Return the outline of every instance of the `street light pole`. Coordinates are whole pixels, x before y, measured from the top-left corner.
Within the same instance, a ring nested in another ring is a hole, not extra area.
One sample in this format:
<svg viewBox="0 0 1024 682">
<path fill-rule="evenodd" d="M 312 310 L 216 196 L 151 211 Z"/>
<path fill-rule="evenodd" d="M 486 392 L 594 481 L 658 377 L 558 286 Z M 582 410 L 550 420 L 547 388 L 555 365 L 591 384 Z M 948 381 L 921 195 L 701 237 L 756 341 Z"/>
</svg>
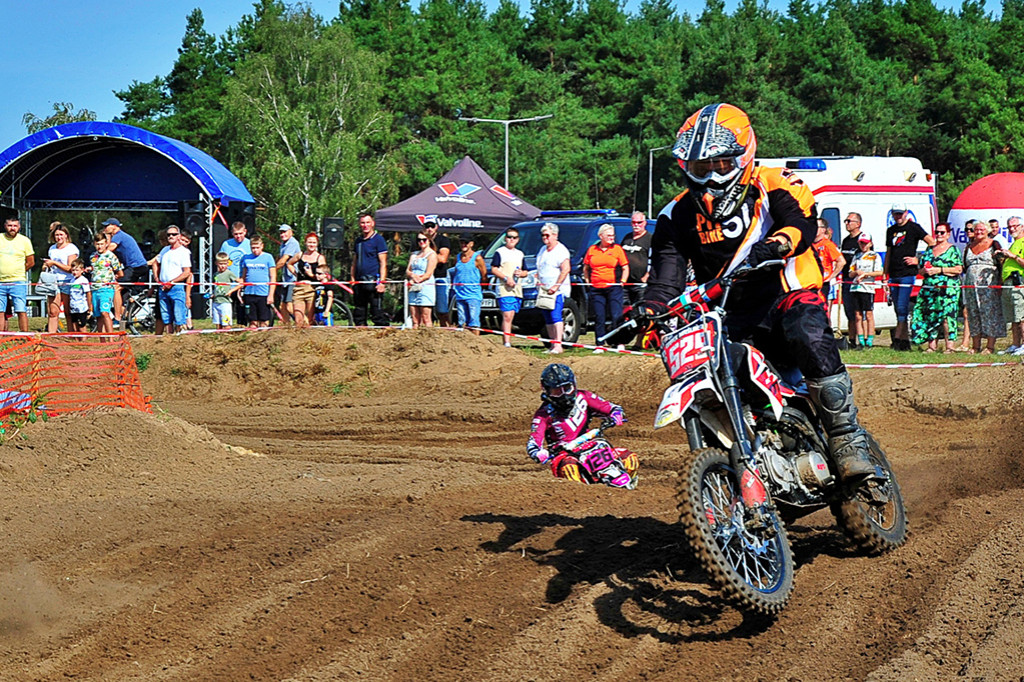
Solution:
<svg viewBox="0 0 1024 682">
<path fill-rule="evenodd" d="M 649 149 L 649 162 L 648 195 L 648 209 L 647 218 L 652 219 L 653 201 L 653 156 L 655 151 L 658 151 L 671 148 L 673 145 L 668 145 Z"/>
<path fill-rule="evenodd" d="M 554 113 L 527 118 L 515 119 L 493 119 L 459 116 L 457 120 L 471 122 L 486 122 L 503 124 L 505 129 L 504 144 L 504 188 L 509 191 L 509 127 L 511 123 L 533 122 L 553 117 Z"/>
</svg>

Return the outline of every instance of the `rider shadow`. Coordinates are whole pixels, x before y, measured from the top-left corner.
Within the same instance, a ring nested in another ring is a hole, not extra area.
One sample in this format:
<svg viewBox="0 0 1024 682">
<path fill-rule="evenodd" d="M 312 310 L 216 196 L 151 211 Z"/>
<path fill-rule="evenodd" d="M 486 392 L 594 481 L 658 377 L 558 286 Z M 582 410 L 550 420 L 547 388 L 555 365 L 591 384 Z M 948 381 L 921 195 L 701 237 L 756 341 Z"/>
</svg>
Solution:
<svg viewBox="0 0 1024 682">
<path fill-rule="evenodd" d="M 555 604 L 565 601 L 579 584 L 605 585 L 609 590 L 594 600 L 596 615 L 603 624 L 628 637 L 647 635 L 666 643 L 727 640 L 759 634 L 771 624 L 772 620 L 738 611 L 722 599 L 690 553 L 679 526 L 651 518 L 602 516 L 580 518 L 554 514 L 519 516 L 486 513 L 463 516 L 462 521 L 503 524 L 504 528 L 496 540 L 481 543 L 481 549 L 496 553 L 521 553 L 540 565 L 554 567 L 556 572 L 547 585 L 545 597 L 548 603 Z M 541 549 L 525 541 L 555 526 L 568 529 L 556 541 L 552 549 Z"/>
</svg>

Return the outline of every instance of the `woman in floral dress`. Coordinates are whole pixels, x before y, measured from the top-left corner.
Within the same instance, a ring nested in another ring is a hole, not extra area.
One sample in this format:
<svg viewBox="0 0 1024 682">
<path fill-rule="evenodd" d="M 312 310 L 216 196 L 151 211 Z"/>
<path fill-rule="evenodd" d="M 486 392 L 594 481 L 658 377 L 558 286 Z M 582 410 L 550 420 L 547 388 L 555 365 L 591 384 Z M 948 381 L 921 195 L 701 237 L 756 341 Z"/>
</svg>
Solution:
<svg viewBox="0 0 1024 682">
<path fill-rule="evenodd" d="M 949 242 L 950 232 L 949 223 L 939 223 L 935 229 L 935 245 L 922 256 L 920 272 L 923 276 L 923 283 L 911 316 L 911 338 L 915 344 L 927 344 L 926 352 L 935 352 L 938 338 L 945 335 L 945 352 L 953 353 L 953 342 L 957 333 L 957 317 L 959 309 L 960 282 L 959 277 L 962 271 L 961 253 Z"/>
</svg>

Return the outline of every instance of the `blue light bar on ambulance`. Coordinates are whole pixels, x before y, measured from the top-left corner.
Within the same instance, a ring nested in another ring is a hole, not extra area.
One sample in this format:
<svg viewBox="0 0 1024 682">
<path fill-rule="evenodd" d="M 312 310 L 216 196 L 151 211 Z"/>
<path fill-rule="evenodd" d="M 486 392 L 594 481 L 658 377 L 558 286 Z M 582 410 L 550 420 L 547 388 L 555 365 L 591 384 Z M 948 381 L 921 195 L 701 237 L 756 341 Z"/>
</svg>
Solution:
<svg viewBox="0 0 1024 682">
<path fill-rule="evenodd" d="M 786 162 L 786 167 L 791 169 L 802 170 L 809 170 L 822 171 L 826 170 L 826 164 L 824 160 L 819 158 L 802 158 Z"/>
</svg>

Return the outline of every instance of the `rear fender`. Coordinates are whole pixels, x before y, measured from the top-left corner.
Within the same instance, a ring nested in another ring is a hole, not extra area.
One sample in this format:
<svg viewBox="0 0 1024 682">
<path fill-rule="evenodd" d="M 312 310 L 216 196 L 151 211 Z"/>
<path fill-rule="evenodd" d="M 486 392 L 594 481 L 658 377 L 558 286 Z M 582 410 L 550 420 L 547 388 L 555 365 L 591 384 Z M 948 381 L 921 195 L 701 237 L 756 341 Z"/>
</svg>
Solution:
<svg viewBox="0 0 1024 682">
<path fill-rule="evenodd" d="M 711 390 L 721 403 L 722 398 L 710 377 L 705 373 L 699 373 L 671 386 L 665 392 L 657 412 L 654 427 L 660 428 L 679 420 L 685 412 L 693 403 L 698 392 L 705 390 Z"/>
</svg>

